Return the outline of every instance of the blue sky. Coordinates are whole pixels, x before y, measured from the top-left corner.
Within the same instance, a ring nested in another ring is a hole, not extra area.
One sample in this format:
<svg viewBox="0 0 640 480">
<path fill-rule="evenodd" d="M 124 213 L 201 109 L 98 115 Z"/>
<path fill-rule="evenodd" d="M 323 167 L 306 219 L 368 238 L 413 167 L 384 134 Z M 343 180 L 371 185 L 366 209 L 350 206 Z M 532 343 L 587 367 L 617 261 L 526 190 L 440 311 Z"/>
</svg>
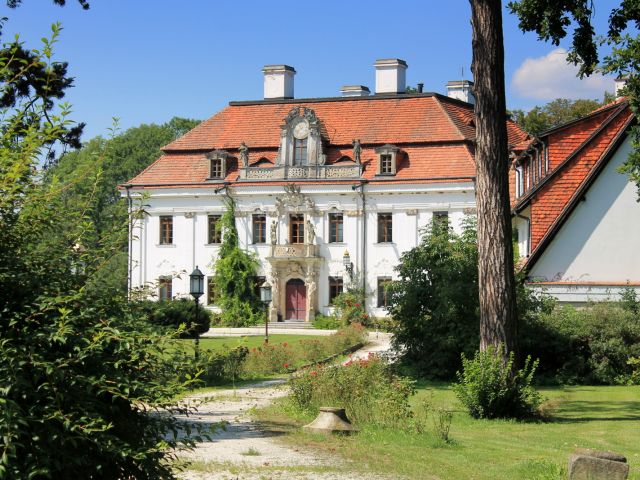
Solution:
<svg viewBox="0 0 640 480">
<path fill-rule="evenodd" d="M 296 68 L 295 93 L 296 98 L 336 96 L 344 84 L 362 84 L 374 88 L 374 61 L 378 58 L 398 57 L 408 61 L 407 82 L 410 86 L 423 81 L 426 90 L 443 93 L 447 80 L 470 78 L 471 48 L 470 8 L 467 0 L 445 1 L 362 2 L 325 0 L 321 2 L 218 0 L 90 0 L 91 9 L 85 12 L 75 0 L 67 0 L 67 7 L 57 7 L 49 0 L 24 0 L 24 4 L 14 11 L 2 6 L 2 14 L 10 18 L 4 29 L 5 41 L 18 32 L 29 47 L 37 46 L 41 37 L 49 35 L 51 22 L 60 21 L 64 28 L 55 51 L 57 60 L 69 62 L 71 75 L 75 77 L 75 86 L 66 96 L 73 105 L 74 118 L 87 123 L 84 139 L 106 134 L 113 117 L 120 117 L 121 129 L 144 123 L 161 123 L 175 116 L 206 119 L 232 100 L 260 99 L 262 95 L 262 65 L 284 63 Z M 604 89 L 613 90 L 612 79 L 594 78 L 580 83 L 563 61 L 562 52 L 518 30 L 516 19 L 504 10 L 505 64 L 508 107 L 527 109 L 557 97 L 601 98 Z M 603 26 L 614 1 L 597 1 L 596 24 Z"/>
</svg>

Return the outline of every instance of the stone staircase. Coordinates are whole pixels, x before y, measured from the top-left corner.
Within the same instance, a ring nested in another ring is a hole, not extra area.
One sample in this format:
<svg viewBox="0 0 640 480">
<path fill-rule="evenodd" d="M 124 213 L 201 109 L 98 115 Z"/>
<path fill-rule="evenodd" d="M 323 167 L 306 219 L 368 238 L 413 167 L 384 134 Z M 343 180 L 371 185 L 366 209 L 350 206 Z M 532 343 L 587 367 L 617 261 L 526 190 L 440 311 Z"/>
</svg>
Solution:
<svg viewBox="0 0 640 480">
<path fill-rule="evenodd" d="M 309 329 L 313 328 L 313 324 L 309 322 L 305 322 L 304 320 L 287 320 L 280 322 L 269 322 L 269 331 L 273 330 L 284 329 Z"/>
</svg>

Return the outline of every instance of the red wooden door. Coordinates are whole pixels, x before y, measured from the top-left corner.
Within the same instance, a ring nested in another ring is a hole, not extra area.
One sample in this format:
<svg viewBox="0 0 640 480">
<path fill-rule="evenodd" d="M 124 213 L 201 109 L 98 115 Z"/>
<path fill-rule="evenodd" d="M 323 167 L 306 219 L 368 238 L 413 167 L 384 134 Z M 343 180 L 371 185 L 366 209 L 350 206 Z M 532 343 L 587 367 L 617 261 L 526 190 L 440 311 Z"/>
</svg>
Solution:
<svg viewBox="0 0 640 480">
<path fill-rule="evenodd" d="M 304 320 L 306 312 L 306 288 L 303 281 L 298 279 L 287 281 L 286 288 L 286 314 L 285 319 L 288 320 L 292 319 L 295 320 Z"/>
</svg>

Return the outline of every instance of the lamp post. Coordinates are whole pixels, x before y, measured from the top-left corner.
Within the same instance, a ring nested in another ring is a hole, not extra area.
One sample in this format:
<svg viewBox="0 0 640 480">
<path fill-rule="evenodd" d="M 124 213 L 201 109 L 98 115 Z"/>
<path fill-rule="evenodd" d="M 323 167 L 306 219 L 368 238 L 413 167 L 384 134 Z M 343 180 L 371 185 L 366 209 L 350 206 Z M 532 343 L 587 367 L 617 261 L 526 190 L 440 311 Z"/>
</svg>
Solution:
<svg viewBox="0 0 640 480">
<path fill-rule="evenodd" d="M 266 281 L 260 286 L 260 301 L 264 304 L 265 310 L 265 343 L 268 344 L 268 326 L 269 320 L 268 307 L 272 299 L 272 288 L 270 284 Z"/>
<path fill-rule="evenodd" d="M 204 293 L 203 282 L 204 284 L 204 274 L 196 267 L 190 275 L 190 293 L 195 302 L 195 321 L 196 325 L 195 338 L 195 351 L 194 353 L 196 361 L 199 356 L 199 345 L 200 335 L 197 329 L 198 321 L 198 315 L 199 299 Z"/>
<path fill-rule="evenodd" d="M 350 255 L 347 249 L 345 252 L 343 256 L 343 264 L 347 273 L 348 273 L 350 281 L 351 283 L 353 280 L 353 263 L 351 262 Z"/>
</svg>

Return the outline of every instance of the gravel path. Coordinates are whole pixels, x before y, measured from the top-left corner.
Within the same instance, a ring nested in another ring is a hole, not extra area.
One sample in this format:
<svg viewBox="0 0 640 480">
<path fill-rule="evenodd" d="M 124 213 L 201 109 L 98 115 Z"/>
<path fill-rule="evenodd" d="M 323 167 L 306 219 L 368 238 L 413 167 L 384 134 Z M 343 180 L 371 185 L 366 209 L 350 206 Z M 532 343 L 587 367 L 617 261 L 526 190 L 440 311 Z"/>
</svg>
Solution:
<svg viewBox="0 0 640 480">
<path fill-rule="evenodd" d="M 201 402 L 196 414 L 188 418 L 191 422 L 211 425 L 224 424 L 225 428 L 219 428 L 209 441 L 200 442 L 192 452 L 182 453 L 181 457 L 191 462 L 189 469 L 179 474 L 184 480 L 264 480 L 275 479 L 326 480 L 387 480 L 387 477 L 349 472 L 349 465 L 344 462 L 326 454 L 285 444 L 276 438 L 282 433 L 265 429 L 251 419 L 251 408 L 266 406 L 275 399 L 287 395 L 282 380 L 274 380 L 229 390 L 194 395 L 189 398 Z M 353 354 L 351 358 L 365 358 L 372 352 L 384 352 L 390 349 L 390 335 L 381 333 L 370 333 L 368 345 Z"/>
</svg>

